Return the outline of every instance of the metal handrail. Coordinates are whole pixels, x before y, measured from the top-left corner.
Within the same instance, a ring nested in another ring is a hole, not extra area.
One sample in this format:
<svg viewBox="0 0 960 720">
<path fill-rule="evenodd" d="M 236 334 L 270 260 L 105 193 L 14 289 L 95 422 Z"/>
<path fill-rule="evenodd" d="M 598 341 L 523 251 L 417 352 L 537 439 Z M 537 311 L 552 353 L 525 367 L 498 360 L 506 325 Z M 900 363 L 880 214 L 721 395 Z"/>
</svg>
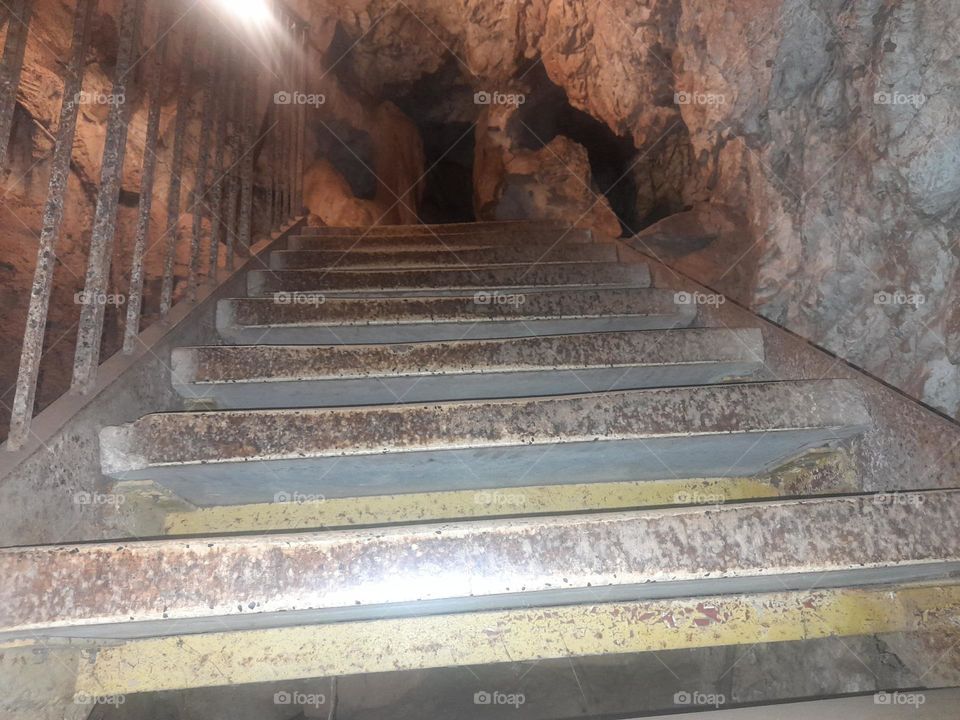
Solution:
<svg viewBox="0 0 960 720">
<path fill-rule="evenodd" d="M 251 247 L 254 188 L 254 155 L 266 144 L 281 162 L 272 162 L 267 215 L 276 230 L 301 211 L 305 108 L 274 104 L 274 122 L 258 137 L 255 103 L 243 100 L 244 93 L 256 95 L 265 67 L 271 72 L 267 79 L 270 92 L 299 88 L 305 80 L 306 25 L 279 2 L 273 6 L 275 45 L 268 64 L 259 59 L 234 23 L 212 8 L 178 0 L 147 5 L 144 0 L 123 0 L 120 16 L 120 36 L 99 183 L 75 355 L 72 392 L 86 394 L 96 385 L 101 352 L 106 295 L 114 251 L 119 198 L 129 119 L 128 98 L 133 70 L 146 55 L 152 54 L 147 93 L 149 103 L 136 234 L 131 265 L 123 353 L 133 353 L 141 327 L 146 256 L 157 164 L 163 80 L 169 69 L 169 37 L 180 32 L 184 49 L 179 58 L 178 93 L 165 234 L 160 238 L 164 252 L 160 302 L 161 319 L 172 310 L 175 286 L 174 261 L 180 241 L 179 222 L 184 215 L 192 216 L 187 299 L 195 302 L 201 275 L 214 284 L 218 281 L 219 244 L 225 245 L 225 268 L 233 270 L 236 244 Z M 62 77 L 64 90 L 13 405 L 7 449 L 17 451 L 29 439 L 61 224 L 91 24 L 98 0 L 76 0 L 70 62 L 64 65 Z M 32 0 L 18 0 L 12 6 L 0 72 L 0 166 L 5 164 L 32 10 Z M 186 154 L 187 128 L 198 67 L 206 71 L 199 87 L 203 97 L 200 143 L 193 166 L 195 180 L 192 194 L 183 208 L 181 189 Z M 147 9 L 156 11 L 156 33 L 140 52 L 141 30 Z M 201 63 L 195 63 L 197 33 L 213 38 Z M 186 12 L 198 12 L 199 21 L 182 17 Z M 211 230 L 204 233 L 205 218 Z"/>
</svg>

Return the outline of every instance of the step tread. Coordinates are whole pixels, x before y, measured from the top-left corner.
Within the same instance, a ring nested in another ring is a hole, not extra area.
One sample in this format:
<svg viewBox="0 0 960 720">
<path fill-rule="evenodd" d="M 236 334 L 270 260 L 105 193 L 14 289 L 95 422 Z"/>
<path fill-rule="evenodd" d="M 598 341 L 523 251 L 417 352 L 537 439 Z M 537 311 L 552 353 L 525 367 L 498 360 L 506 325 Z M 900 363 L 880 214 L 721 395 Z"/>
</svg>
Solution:
<svg viewBox="0 0 960 720">
<path fill-rule="evenodd" d="M 201 398 L 208 408 L 246 408 L 325 407 L 537 396 L 727 382 L 764 376 L 762 333 L 758 330 L 699 329 L 667 331 L 619 332 L 429 343 L 305 346 L 290 345 L 216 346 L 175 349 L 170 369 L 174 388 L 187 400 Z"/>
<path fill-rule="evenodd" d="M 437 270 L 415 269 L 382 269 L 360 270 L 322 269 L 292 270 L 250 270 L 247 275 L 247 288 L 249 296 L 262 296 L 280 292 L 309 292 L 338 293 L 345 292 L 394 293 L 410 291 L 432 295 L 439 295 L 454 291 L 493 288 L 501 290 L 558 287 L 607 286 L 626 287 L 649 287 L 651 280 L 648 266 L 641 264 L 587 262 L 585 263 L 517 264 L 488 267 L 454 267 Z"/>
<path fill-rule="evenodd" d="M 419 342 L 595 332 L 666 329 L 690 326 L 697 318 L 696 306 L 677 302 L 673 291 L 640 288 L 614 289 L 568 288 L 521 293 L 481 291 L 469 294 L 434 297 L 348 297 L 277 294 L 272 298 L 232 298 L 217 302 L 217 330 L 226 341 L 241 344 L 358 344 Z"/>
<path fill-rule="evenodd" d="M 460 488 L 513 487 L 523 484 L 585 482 L 758 474 L 777 466 L 802 452 L 859 434 L 871 423 L 857 387 L 847 380 L 716 385 L 531 398 L 362 407 L 223 411 L 148 415 L 130 424 L 101 430 L 102 472 L 119 480 L 152 479 L 195 505 L 234 504 L 263 501 L 280 492 L 320 493 L 328 497 Z"/>
<path fill-rule="evenodd" d="M 372 529 L 12 548 L 0 550 L 0 634 L 109 634 L 109 626 L 143 621 L 143 626 L 124 625 L 132 632 L 154 635 L 183 631 L 223 630 L 228 620 L 232 629 L 389 616 L 416 602 L 419 613 L 666 597 L 807 589 L 926 579 L 956 569 L 960 558 L 960 491 L 929 491 L 921 504 L 878 503 L 871 495 L 725 505 L 708 512 L 692 508 L 465 522 Z"/>
<path fill-rule="evenodd" d="M 300 229 L 301 233 L 311 235 L 351 235 L 382 236 L 432 233 L 441 234 L 449 234 L 493 232 L 516 229 L 526 229 L 542 231 L 563 231 L 573 228 L 570 224 L 564 221 L 538 220 L 502 220 L 459 223 L 423 224 L 379 225 L 363 227 L 327 226 L 305 226 Z"/>
<path fill-rule="evenodd" d="M 423 233 L 394 235 L 330 234 L 319 235 L 303 234 L 289 236 L 285 242 L 288 250 L 343 249 L 361 250 L 370 248 L 404 250 L 413 248 L 437 250 L 476 247 L 489 247 L 548 246 L 556 244 L 603 245 L 614 245 L 610 239 L 596 237 L 588 230 L 549 230 L 513 229 L 494 232 Z"/>
<path fill-rule="evenodd" d="M 351 346 L 207 346 L 175 349 L 171 373 L 176 383 L 225 383 L 314 379 L 359 378 L 404 375 L 429 375 L 475 373 L 491 374 L 555 369 L 618 368 L 646 365 L 658 366 L 691 363 L 737 362 L 758 365 L 763 363 L 762 334 L 759 329 L 704 328 L 663 331 L 583 334 L 453 342 Z"/>
<path fill-rule="evenodd" d="M 218 412 L 178 412 L 149 414 L 129 424 L 105 428 L 101 438 L 115 450 L 104 454 L 104 469 L 109 475 L 159 464 L 243 461 L 258 458 L 328 457 L 451 448 L 588 442 L 621 438 L 707 435 L 736 432 L 774 432 L 787 429 L 865 427 L 871 423 L 855 383 L 847 380 L 790 381 L 613 392 L 570 396 L 354 408 L 249 410 Z"/>
<path fill-rule="evenodd" d="M 615 289 L 582 288 L 574 290 L 558 290 L 530 293 L 520 302 L 498 301 L 497 296 L 488 293 L 478 298 L 476 294 L 436 297 L 334 298 L 305 298 L 279 302 L 273 298 L 230 298 L 219 301 L 218 308 L 225 319 L 246 326 L 265 326 L 281 324 L 361 325 L 395 324 L 427 322 L 436 323 L 469 321 L 474 322 L 492 322 L 511 319 L 597 318 L 665 313 L 691 317 L 696 313 L 694 305 L 677 303 L 673 291 L 644 288 Z"/>
<path fill-rule="evenodd" d="M 424 250 L 416 249 L 405 251 L 376 249 L 366 250 L 284 250 L 273 251 L 270 256 L 270 268 L 275 270 L 332 268 L 347 269 L 423 267 L 442 268 L 448 266 L 462 266 L 466 267 L 517 264 L 521 263 L 590 262 L 617 262 L 618 251 L 615 245 L 588 244 L 546 244 L 541 246 L 510 247 L 446 248 Z"/>
</svg>

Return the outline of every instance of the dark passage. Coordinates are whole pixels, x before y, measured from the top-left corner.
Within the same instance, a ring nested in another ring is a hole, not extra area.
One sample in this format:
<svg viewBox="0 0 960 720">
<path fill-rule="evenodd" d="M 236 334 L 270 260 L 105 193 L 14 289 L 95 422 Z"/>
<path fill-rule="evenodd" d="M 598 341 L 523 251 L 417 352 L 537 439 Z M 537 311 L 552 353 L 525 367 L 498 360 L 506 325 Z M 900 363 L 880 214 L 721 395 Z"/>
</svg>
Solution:
<svg viewBox="0 0 960 720">
<path fill-rule="evenodd" d="M 636 150 L 631 139 L 617 136 L 603 123 L 570 105 L 563 89 L 551 82 L 541 64 L 537 64 L 527 74 L 525 79 L 530 82 L 533 89 L 511 123 L 511 131 L 521 146 L 534 150 L 539 149 L 559 135 L 566 136 L 586 148 L 589 158 L 595 189 L 607 197 L 624 230 L 639 228 L 643 219 L 638 216 L 636 201 L 637 187 L 631 170 L 636 158 Z"/>
</svg>

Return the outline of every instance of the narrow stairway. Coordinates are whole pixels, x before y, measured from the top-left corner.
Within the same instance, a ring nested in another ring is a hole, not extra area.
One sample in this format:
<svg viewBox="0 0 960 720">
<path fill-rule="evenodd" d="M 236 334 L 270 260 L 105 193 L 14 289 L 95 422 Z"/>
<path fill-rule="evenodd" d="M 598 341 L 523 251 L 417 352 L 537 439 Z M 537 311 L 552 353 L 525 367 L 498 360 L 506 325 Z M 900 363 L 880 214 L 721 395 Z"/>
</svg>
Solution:
<svg viewBox="0 0 960 720">
<path fill-rule="evenodd" d="M 247 297 L 220 300 L 216 320 L 224 345 L 179 348 L 173 355 L 171 380 L 191 411 L 155 414 L 101 432 L 102 470 L 117 482 L 153 481 L 187 508 L 168 517 L 168 537 L 156 540 L 13 549 L 1 552 L 3 634 L 65 637 L 138 638 L 447 612 L 861 585 L 933 577 L 956 568 L 958 542 L 949 528 L 917 523 L 909 507 L 843 494 L 842 473 L 818 472 L 814 482 L 789 490 L 807 500 L 781 499 L 775 483 L 808 461 L 843 464 L 844 443 L 871 428 L 871 418 L 857 384 L 847 379 L 773 381 L 765 371 L 763 338 L 758 327 L 705 327 L 698 306 L 652 284 L 650 269 L 619 243 L 556 224 L 506 223 L 374 228 L 367 232 L 307 227 L 269 252 L 269 267 L 247 272 Z M 936 512 L 955 513 L 953 494 L 943 492 Z M 71 577 L 69 598 L 58 592 L 63 577 Z M 856 542 L 850 537 L 850 518 L 858 518 Z"/>
</svg>

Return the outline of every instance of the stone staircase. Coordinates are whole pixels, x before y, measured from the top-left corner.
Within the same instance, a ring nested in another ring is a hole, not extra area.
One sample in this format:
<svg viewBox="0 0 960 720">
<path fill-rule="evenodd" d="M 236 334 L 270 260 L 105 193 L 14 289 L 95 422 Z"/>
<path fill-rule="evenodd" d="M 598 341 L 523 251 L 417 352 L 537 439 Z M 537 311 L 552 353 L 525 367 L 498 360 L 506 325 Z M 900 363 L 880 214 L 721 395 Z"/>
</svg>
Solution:
<svg viewBox="0 0 960 720">
<path fill-rule="evenodd" d="M 738 594 L 761 594 L 927 581 L 960 569 L 960 500 L 947 488 L 924 488 L 919 502 L 878 502 L 860 480 L 856 444 L 877 431 L 875 414 L 860 382 L 847 376 L 775 378 L 765 362 L 765 334 L 755 326 L 719 326 L 675 288 L 652 287 L 652 270 L 624 245 L 559 225 L 509 222 L 423 227 L 378 227 L 367 232 L 307 227 L 269 252 L 269 268 L 248 271 L 246 297 L 220 300 L 215 322 L 225 344 L 176 349 L 170 379 L 190 410 L 149 415 L 101 432 L 102 471 L 118 483 L 153 482 L 181 505 L 167 517 L 163 539 L 0 550 L 2 636 L 127 639 L 255 630 L 397 617 Z"/>
</svg>

